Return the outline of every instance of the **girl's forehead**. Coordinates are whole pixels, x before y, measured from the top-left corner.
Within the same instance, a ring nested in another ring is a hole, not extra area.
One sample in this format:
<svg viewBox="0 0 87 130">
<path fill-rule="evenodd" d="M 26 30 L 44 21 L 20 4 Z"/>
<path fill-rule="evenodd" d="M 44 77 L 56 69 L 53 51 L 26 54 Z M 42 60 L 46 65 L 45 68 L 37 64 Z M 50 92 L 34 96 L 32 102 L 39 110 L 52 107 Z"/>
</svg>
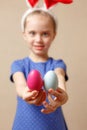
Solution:
<svg viewBox="0 0 87 130">
<path fill-rule="evenodd" d="M 49 14 L 45 14 L 39 13 L 40 14 L 37 13 L 33 13 L 35 14 L 30 14 L 26 17 L 25 24 L 25 28 L 27 25 L 30 26 L 36 25 L 40 24 L 41 26 L 39 27 L 44 26 L 48 26 L 53 30 L 54 30 L 55 33 L 56 31 L 56 23 L 53 19 Z"/>
<path fill-rule="evenodd" d="M 40 24 L 41 25 L 49 25 L 53 26 L 52 21 L 50 18 L 40 15 L 35 15 L 31 16 L 28 16 L 26 20 L 26 25 L 27 23 L 32 25 L 36 25 Z"/>
<path fill-rule="evenodd" d="M 41 18 L 42 21 L 44 18 L 44 23 L 46 19 L 46 21 L 49 21 L 47 20 L 52 21 L 51 18 L 41 14 L 34 14 L 32 15 L 28 15 L 26 21 L 37 20 L 38 22 Z"/>
<path fill-rule="evenodd" d="M 35 25 L 39 23 L 40 24 L 45 25 L 49 25 L 53 26 L 53 23 L 50 17 L 48 17 L 38 14 L 40 15 L 36 15 L 28 16 L 26 20 L 26 23 L 30 23 Z"/>
<path fill-rule="evenodd" d="M 39 32 L 44 31 L 52 31 L 53 33 L 54 28 L 52 22 L 48 20 L 50 19 L 46 18 L 44 20 L 44 17 L 40 17 L 34 16 L 36 17 L 28 17 L 26 23 L 26 29 L 31 30 L 35 31 L 33 30 L 37 31 L 41 31 Z"/>
</svg>

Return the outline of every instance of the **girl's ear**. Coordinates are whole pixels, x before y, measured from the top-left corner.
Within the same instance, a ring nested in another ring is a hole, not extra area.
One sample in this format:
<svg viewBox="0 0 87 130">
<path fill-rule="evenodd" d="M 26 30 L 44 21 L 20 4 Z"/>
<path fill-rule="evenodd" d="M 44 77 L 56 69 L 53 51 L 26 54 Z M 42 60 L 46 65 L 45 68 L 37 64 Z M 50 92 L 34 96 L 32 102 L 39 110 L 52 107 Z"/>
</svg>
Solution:
<svg viewBox="0 0 87 130">
<path fill-rule="evenodd" d="M 53 40 L 54 40 L 56 36 L 56 32 L 54 32 Z"/>
<path fill-rule="evenodd" d="M 27 38 L 27 37 L 25 32 L 22 32 L 23 37 L 26 42 Z"/>
</svg>

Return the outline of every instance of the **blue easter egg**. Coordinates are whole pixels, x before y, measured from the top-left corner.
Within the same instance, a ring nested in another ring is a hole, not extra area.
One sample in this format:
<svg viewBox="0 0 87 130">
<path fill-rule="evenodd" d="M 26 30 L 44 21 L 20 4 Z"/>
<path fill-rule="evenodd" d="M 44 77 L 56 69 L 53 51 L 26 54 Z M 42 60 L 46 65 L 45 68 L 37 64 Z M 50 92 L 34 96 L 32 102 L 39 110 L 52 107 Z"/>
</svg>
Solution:
<svg viewBox="0 0 87 130">
<path fill-rule="evenodd" d="M 44 79 L 44 86 L 46 90 L 49 90 L 51 88 L 55 90 L 58 88 L 58 80 L 57 76 L 55 72 L 51 70 L 52 71 L 49 71 L 45 74 Z"/>
</svg>

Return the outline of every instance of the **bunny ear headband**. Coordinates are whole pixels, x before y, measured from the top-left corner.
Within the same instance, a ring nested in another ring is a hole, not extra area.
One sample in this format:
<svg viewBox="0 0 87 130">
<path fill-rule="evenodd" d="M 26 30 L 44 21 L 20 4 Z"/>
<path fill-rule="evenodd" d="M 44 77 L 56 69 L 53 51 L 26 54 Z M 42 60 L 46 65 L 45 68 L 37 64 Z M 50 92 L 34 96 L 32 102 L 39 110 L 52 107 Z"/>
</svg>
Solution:
<svg viewBox="0 0 87 130">
<path fill-rule="evenodd" d="M 51 7 L 60 2 L 61 3 L 68 4 L 72 3 L 73 0 L 44 0 L 44 2 L 46 6 L 47 9 L 51 8 Z M 40 1 L 38 0 L 26 0 L 27 4 L 32 6 L 33 7 Z"/>
<path fill-rule="evenodd" d="M 49 14 L 48 10 L 49 12 L 49 8 L 50 9 L 56 5 L 56 4 L 61 3 L 65 4 L 69 4 L 73 2 L 73 0 L 43 0 L 44 2 L 45 7 L 44 5 L 45 8 L 41 7 L 43 8 L 40 8 L 36 7 L 38 3 L 40 0 L 26 0 L 26 2 L 29 8 L 25 13 L 22 18 L 21 25 L 22 29 L 22 33 L 24 30 L 24 26 L 25 20 L 28 15 L 29 14 L 36 10 L 42 10 L 46 12 L 46 10 Z"/>
</svg>

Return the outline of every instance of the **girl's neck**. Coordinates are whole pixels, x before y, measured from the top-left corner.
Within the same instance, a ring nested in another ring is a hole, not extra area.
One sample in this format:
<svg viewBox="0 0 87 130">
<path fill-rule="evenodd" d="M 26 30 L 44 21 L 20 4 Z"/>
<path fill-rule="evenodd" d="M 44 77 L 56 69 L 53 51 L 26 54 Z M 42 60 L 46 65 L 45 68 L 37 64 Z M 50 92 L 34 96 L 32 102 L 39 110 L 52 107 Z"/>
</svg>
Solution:
<svg viewBox="0 0 87 130">
<path fill-rule="evenodd" d="M 42 56 L 41 54 L 41 56 L 39 55 L 30 54 L 29 57 L 32 61 L 37 62 L 44 62 L 48 60 L 49 56 L 47 55 Z"/>
</svg>

